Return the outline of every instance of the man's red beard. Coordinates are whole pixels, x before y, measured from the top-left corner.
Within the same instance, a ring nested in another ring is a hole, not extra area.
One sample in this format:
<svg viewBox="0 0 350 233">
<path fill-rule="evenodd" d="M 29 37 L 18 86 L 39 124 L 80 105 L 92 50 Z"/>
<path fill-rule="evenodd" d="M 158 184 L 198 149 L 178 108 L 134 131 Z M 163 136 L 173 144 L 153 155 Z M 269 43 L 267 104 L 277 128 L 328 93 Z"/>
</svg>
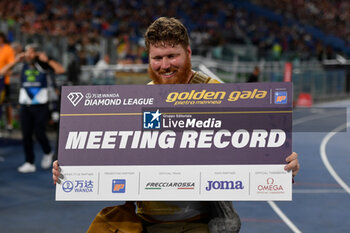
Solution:
<svg viewBox="0 0 350 233">
<path fill-rule="evenodd" d="M 169 69 L 163 70 L 159 70 L 157 73 L 153 71 L 150 65 L 149 64 L 148 71 L 149 75 L 155 84 L 184 84 L 188 83 L 190 78 L 192 75 L 191 62 L 189 56 L 187 56 L 183 67 L 182 68 L 178 68 L 170 67 Z M 163 73 L 174 72 L 172 71 L 176 71 L 175 76 L 170 78 L 163 78 L 158 74 L 165 74 Z"/>
</svg>

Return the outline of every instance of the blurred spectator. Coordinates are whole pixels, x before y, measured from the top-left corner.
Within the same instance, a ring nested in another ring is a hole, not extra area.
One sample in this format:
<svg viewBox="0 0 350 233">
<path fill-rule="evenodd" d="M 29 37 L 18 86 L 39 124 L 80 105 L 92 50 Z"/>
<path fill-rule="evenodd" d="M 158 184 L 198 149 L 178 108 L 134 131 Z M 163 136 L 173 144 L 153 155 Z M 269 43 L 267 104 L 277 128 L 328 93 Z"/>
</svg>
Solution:
<svg viewBox="0 0 350 233">
<path fill-rule="evenodd" d="M 274 45 L 273 43 L 272 49 L 273 59 L 277 61 L 279 61 L 282 53 L 282 48 L 279 42 L 277 41 L 279 40 L 275 40 Z"/>
<path fill-rule="evenodd" d="M 14 61 L 15 57 L 15 52 L 12 47 L 8 44 L 8 41 L 6 35 L 2 32 L 0 32 L 0 69 L 1 69 L 8 64 Z M 6 120 L 7 122 L 6 127 L 9 132 L 11 132 L 13 128 L 12 119 L 12 107 L 10 99 L 11 88 L 10 87 L 10 75 L 8 74 L 4 74 L 3 79 L 4 77 L 3 83 L 4 81 L 4 96 L 3 101 L 6 106 Z"/>
<path fill-rule="evenodd" d="M 114 84 L 115 72 L 112 70 L 110 70 L 108 69 L 110 64 L 110 59 L 109 55 L 106 54 L 103 58 L 99 60 L 95 66 L 94 74 L 94 78 L 95 82 L 92 83 L 99 84 Z"/>
<path fill-rule="evenodd" d="M 19 53 L 23 52 L 23 46 L 18 42 L 13 42 L 12 44 L 11 42 L 11 47 L 12 47 L 15 53 L 15 55 L 19 54 Z"/>
<path fill-rule="evenodd" d="M 110 63 L 110 59 L 109 55 L 106 55 L 102 58 L 104 59 L 100 59 L 95 66 L 95 68 L 96 68 L 94 73 L 95 77 L 101 76 L 104 75 L 104 71 L 103 70 L 107 68 L 108 68 L 108 67 Z"/>
<path fill-rule="evenodd" d="M 67 76 L 67 85 L 78 85 L 79 83 L 79 77 L 81 72 L 80 65 L 80 61 L 79 56 L 73 53 L 69 53 L 68 59 L 69 61 L 66 74 Z"/>
<path fill-rule="evenodd" d="M 99 56 L 100 44 L 99 46 L 98 39 L 96 38 L 93 37 L 89 38 L 83 38 L 82 44 L 83 48 L 81 48 L 85 51 L 86 57 L 86 64 L 89 65 L 94 65 L 97 63 Z"/>
<path fill-rule="evenodd" d="M 250 74 L 250 76 L 248 78 L 247 82 L 259 82 L 260 69 L 257 65 L 254 69 L 252 74 Z"/>
</svg>

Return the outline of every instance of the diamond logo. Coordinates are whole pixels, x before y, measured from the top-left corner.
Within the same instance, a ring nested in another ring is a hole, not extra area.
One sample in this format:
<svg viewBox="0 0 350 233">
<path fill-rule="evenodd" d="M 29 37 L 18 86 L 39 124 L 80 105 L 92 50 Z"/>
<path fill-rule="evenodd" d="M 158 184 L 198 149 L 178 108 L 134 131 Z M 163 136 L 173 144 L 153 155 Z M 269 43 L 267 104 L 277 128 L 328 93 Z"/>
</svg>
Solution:
<svg viewBox="0 0 350 233">
<path fill-rule="evenodd" d="M 75 106 L 82 100 L 83 96 L 84 95 L 80 92 L 72 92 L 70 93 L 69 93 L 67 97 L 74 106 Z"/>
</svg>

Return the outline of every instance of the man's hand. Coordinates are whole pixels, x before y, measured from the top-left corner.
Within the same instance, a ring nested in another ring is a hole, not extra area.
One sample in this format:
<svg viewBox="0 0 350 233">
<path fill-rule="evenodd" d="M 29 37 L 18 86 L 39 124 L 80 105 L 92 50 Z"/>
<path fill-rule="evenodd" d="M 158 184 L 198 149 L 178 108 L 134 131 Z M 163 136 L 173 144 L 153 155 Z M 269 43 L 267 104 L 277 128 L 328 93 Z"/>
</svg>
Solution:
<svg viewBox="0 0 350 233">
<path fill-rule="evenodd" d="M 49 60 L 47 55 L 43 52 L 38 52 L 37 55 L 38 55 L 38 59 L 43 62 L 48 62 Z"/>
<path fill-rule="evenodd" d="M 15 58 L 15 63 L 17 63 L 23 61 L 25 56 L 25 52 L 24 52 L 17 54 Z"/>
<path fill-rule="evenodd" d="M 13 61 L 7 64 L 0 69 L 0 75 L 9 75 L 12 68 L 18 63 L 24 60 L 25 56 L 25 53 L 23 52 L 17 55 Z"/>
<path fill-rule="evenodd" d="M 298 154 L 294 152 L 286 158 L 286 162 L 289 163 L 283 168 L 287 171 L 293 170 L 292 171 L 293 178 L 299 171 L 300 167 L 300 165 L 298 159 Z"/>
<path fill-rule="evenodd" d="M 62 180 L 63 176 L 60 172 L 61 170 L 58 163 L 58 160 L 57 160 L 53 162 L 52 175 L 53 173 L 53 180 L 54 184 L 58 183 L 59 185 L 61 182 L 60 177 Z"/>
</svg>

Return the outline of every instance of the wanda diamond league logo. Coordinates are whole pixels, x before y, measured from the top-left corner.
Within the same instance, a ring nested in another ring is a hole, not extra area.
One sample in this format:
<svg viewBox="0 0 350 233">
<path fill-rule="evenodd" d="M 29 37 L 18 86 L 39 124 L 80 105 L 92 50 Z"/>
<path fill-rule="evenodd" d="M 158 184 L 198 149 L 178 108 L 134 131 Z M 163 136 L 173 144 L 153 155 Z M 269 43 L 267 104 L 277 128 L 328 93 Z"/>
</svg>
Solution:
<svg viewBox="0 0 350 233">
<path fill-rule="evenodd" d="M 80 92 L 72 92 L 70 93 L 69 93 L 67 97 L 74 106 L 75 106 L 82 100 L 83 96 L 84 95 Z"/>
</svg>

